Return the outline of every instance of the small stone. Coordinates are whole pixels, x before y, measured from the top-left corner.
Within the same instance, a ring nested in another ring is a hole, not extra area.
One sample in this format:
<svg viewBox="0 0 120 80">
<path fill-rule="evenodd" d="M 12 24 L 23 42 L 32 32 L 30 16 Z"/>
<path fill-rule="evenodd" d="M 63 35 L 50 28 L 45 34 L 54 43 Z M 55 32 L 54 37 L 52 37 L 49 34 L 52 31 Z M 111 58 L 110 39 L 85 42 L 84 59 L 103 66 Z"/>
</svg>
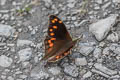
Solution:
<svg viewBox="0 0 120 80">
<path fill-rule="evenodd" d="M 120 0 L 111 0 L 115 3 L 120 3 Z"/>
<path fill-rule="evenodd" d="M 100 58 L 101 56 L 102 50 L 99 48 L 95 48 L 94 52 L 93 53 L 94 57 L 96 58 Z"/>
<path fill-rule="evenodd" d="M 76 19 L 75 15 L 73 18 L 72 16 L 72 20 L 76 20 Z"/>
<path fill-rule="evenodd" d="M 103 0 L 96 0 L 94 1 L 98 3 L 98 4 L 102 4 Z"/>
<path fill-rule="evenodd" d="M 80 49 L 80 53 L 86 56 L 90 54 L 94 49 L 94 47 L 90 46 L 81 46 Z"/>
<path fill-rule="evenodd" d="M 20 47 L 18 46 L 30 45 L 32 44 L 32 41 L 28 40 L 22 40 L 18 39 L 17 42 L 17 46 Z"/>
<path fill-rule="evenodd" d="M 73 77 L 77 77 L 79 73 L 78 72 L 78 68 L 74 65 L 66 65 L 64 68 L 64 72 L 69 75 Z"/>
<path fill-rule="evenodd" d="M 30 59 L 32 55 L 32 51 L 31 48 L 25 48 L 27 49 L 23 49 L 18 52 L 18 53 L 20 60 L 21 61 L 25 61 Z"/>
<path fill-rule="evenodd" d="M 1 6 L 5 5 L 7 0 L 1 0 L 0 3 L 0 5 L 3 5 Z"/>
<path fill-rule="evenodd" d="M 85 79 L 91 77 L 92 73 L 92 72 L 89 71 L 83 75 L 83 79 Z"/>
<path fill-rule="evenodd" d="M 107 48 L 104 48 L 102 54 L 105 55 L 109 55 L 110 54 L 110 50 L 109 47 L 105 47 Z"/>
<path fill-rule="evenodd" d="M 19 77 L 23 79 L 27 78 L 27 75 L 20 75 Z"/>
<path fill-rule="evenodd" d="M 98 70 L 94 69 L 90 70 L 94 73 L 104 76 L 105 78 L 109 78 L 110 76 Z"/>
<path fill-rule="evenodd" d="M 33 68 L 30 74 L 31 77 L 36 80 L 46 80 L 49 76 L 49 74 L 44 71 L 43 67 L 39 66 L 35 66 L 37 67 Z"/>
<path fill-rule="evenodd" d="M 104 10 L 110 6 L 111 4 L 111 2 L 109 2 L 105 4 L 102 6 L 103 11 Z"/>
<path fill-rule="evenodd" d="M 115 32 L 111 34 L 107 37 L 108 42 L 109 41 L 114 42 L 118 42 L 119 41 L 119 37 L 117 33 Z"/>
<path fill-rule="evenodd" d="M 6 25 L 0 24 L 0 36 L 4 36 L 9 37 L 9 36 L 13 35 L 13 34 L 15 31 L 16 30 L 9 25 Z"/>
<path fill-rule="evenodd" d="M 78 66 L 82 66 L 87 65 L 87 61 L 85 57 L 81 58 L 76 58 L 75 60 L 75 64 Z"/>
<path fill-rule="evenodd" d="M 96 69 L 108 75 L 112 75 L 110 76 L 117 74 L 117 71 L 109 69 L 101 64 L 97 63 L 94 64 L 94 65 Z"/>
<path fill-rule="evenodd" d="M 11 76 L 8 76 L 7 80 L 13 80 L 15 79 Z"/>
<path fill-rule="evenodd" d="M 89 27 L 89 31 L 93 33 L 98 41 L 100 41 L 104 39 L 107 35 L 108 33 L 115 23 L 118 16 L 119 15 L 116 14 L 112 15 L 109 17 L 105 19 L 100 20 L 95 23 L 91 24 Z"/>
<path fill-rule="evenodd" d="M 57 75 L 61 73 L 61 69 L 58 67 L 53 67 L 49 69 L 49 72 L 53 74 L 53 75 Z"/>
<path fill-rule="evenodd" d="M 0 58 L 0 66 L 3 67 L 8 67 L 12 64 L 13 60 L 10 58 L 4 55 L 1 55 Z"/>
</svg>

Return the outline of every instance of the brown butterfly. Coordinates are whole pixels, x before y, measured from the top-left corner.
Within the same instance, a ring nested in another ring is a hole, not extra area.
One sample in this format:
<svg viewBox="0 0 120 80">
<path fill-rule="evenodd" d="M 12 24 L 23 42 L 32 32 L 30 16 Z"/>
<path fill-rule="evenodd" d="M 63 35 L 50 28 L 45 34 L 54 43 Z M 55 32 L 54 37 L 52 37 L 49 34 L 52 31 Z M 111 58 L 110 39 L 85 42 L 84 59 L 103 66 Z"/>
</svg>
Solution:
<svg viewBox="0 0 120 80">
<path fill-rule="evenodd" d="M 47 35 L 44 41 L 45 47 L 45 56 L 41 59 L 43 60 L 47 60 L 49 62 L 55 62 L 63 58 L 69 54 L 70 54 L 70 49 L 74 46 L 78 39 L 77 39 L 73 41 L 66 28 L 62 21 L 56 16 L 52 15 L 50 15 L 49 22 L 50 20 L 48 30 L 48 37 Z"/>
</svg>

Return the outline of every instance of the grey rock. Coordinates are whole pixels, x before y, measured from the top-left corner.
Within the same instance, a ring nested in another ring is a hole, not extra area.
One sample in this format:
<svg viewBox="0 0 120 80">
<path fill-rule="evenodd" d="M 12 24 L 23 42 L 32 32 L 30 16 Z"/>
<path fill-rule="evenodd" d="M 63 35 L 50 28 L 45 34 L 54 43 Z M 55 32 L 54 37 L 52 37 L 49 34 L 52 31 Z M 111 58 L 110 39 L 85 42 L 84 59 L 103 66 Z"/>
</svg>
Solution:
<svg viewBox="0 0 120 80">
<path fill-rule="evenodd" d="M 103 76 L 107 78 L 111 77 L 110 76 L 98 70 L 94 69 L 90 70 L 94 73 L 96 73 Z"/>
<path fill-rule="evenodd" d="M 1 6 L 5 5 L 7 0 L 1 0 L 0 3 L 0 5 L 3 5 Z"/>
<path fill-rule="evenodd" d="M 103 0 L 95 0 L 95 2 L 99 3 L 97 4 L 102 4 L 103 2 Z"/>
<path fill-rule="evenodd" d="M 20 47 L 18 46 L 30 45 L 32 44 L 32 41 L 28 40 L 22 40 L 18 39 L 17 42 L 17 46 Z"/>
<path fill-rule="evenodd" d="M 116 3 L 120 3 L 120 0 L 112 0 L 112 2 Z"/>
<path fill-rule="evenodd" d="M 45 78 L 45 80 L 50 76 L 41 65 L 39 65 L 34 68 L 32 70 L 30 74 L 31 77 L 36 80 L 44 80 Z"/>
<path fill-rule="evenodd" d="M 73 15 L 72 20 L 75 20 L 78 19 L 74 16 Z"/>
<path fill-rule="evenodd" d="M 93 54 L 95 58 L 99 58 L 101 56 L 102 50 L 99 48 L 95 48 L 94 52 L 93 53 Z"/>
<path fill-rule="evenodd" d="M 119 55 L 120 57 L 120 45 L 112 43 L 114 44 L 110 45 L 109 49 L 113 51 L 114 53 Z"/>
<path fill-rule="evenodd" d="M 111 76 L 110 79 L 114 79 L 119 80 L 120 78 L 120 76 L 118 75 L 113 75 L 115 76 Z"/>
<path fill-rule="evenodd" d="M 61 73 L 61 69 L 58 67 L 53 67 L 48 70 L 48 71 L 54 75 L 59 75 Z"/>
<path fill-rule="evenodd" d="M 100 20 L 95 23 L 91 24 L 89 27 L 89 31 L 93 33 L 98 41 L 100 41 L 104 39 L 108 33 L 115 23 L 118 16 L 117 14 L 114 14 L 105 19 Z"/>
<path fill-rule="evenodd" d="M 73 77 L 77 77 L 79 73 L 78 72 L 78 68 L 74 65 L 66 65 L 64 68 L 64 72 L 69 75 Z"/>
<path fill-rule="evenodd" d="M 75 64 L 78 66 L 82 66 L 87 65 L 87 61 L 85 57 L 81 58 L 76 58 L 75 60 Z"/>
<path fill-rule="evenodd" d="M 89 71 L 87 72 L 83 75 L 83 79 L 85 79 L 91 77 L 92 73 L 93 72 Z"/>
<path fill-rule="evenodd" d="M 3 67 L 9 67 L 12 63 L 13 62 L 12 58 L 10 58 L 4 55 L 1 55 L 0 58 L 0 66 Z"/>
<path fill-rule="evenodd" d="M 107 39 L 109 41 L 114 42 L 118 42 L 119 41 L 119 37 L 117 33 L 115 32 L 114 32 L 108 36 Z"/>
<path fill-rule="evenodd" d="M 18 52 L 18 53 L 20 60 L 18 61 L 25 61 L 30 59 L 32 55 L 32 51 L 31 48 L 25 48 L 27 49 L 23 49 Z"/>
<path fill-rule="evenodd" d="M 15 79 L 11 76 L 9 76 L 8 75 L 7 80 L 13 80 Z"/>
<path fill-rule="evenodd" d="M 6 25 L 0 24 L 0 36 L 6 36 L 7 37 L 12 36 L 15 31 L 16 30 L 9 25 Z"/>
<path fill-rule="evenodd" d="M 90 54 L 94 49 L 94 47 L 93 46 L 89 46 L 85 45 L 80 47 L 80 51 L 78 51 L 82 54 L 86 56 Z"/>
<path fill-rule="evenodd" d="M 110 76 L 117 74 L 117 71 L 109 69 L 101 64 L 97 63 L 94 64 L 94 65 L 96 69 L 108 75 L 112 75 Z"/>
<path fill-rule="evenodd" d="M 102 8 L 104 10 L 110 6 L 111 4 L 110 0 L 109 2 L 103 5 Z"/>
<path fill-rule="evenodd" d="M 105 55 L 109 55 L 110 54 L 109 49 L 110 51 L 109 47 L 105 47 L 107 48 L 104 48 L 102 54 Z"/>
</svg>

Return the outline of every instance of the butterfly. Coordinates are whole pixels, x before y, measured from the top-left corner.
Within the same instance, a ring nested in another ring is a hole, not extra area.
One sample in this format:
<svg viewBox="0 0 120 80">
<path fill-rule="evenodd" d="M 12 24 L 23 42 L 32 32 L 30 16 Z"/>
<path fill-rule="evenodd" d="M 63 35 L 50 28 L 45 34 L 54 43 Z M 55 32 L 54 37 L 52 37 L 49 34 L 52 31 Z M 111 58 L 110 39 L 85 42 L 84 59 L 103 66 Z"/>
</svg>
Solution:
<svg viewBox="0 0 120 80">
<path fill-rule="evenodd" d="M 47 62 L 55 62 L 60 60 L 69 54 L 70 54 L 70 52 L 71 48 L 75 45 L 78 39 L 74 40 L 72 40 L 72 39 L 64 24 L 58 17 L 54 15 L 50 15 L 49 18 L 49 25 L 47 33 L 48 33 L 44 41 L 45 47 L 45 56 L 40 60 L 47 60 Z"/>
</svg>

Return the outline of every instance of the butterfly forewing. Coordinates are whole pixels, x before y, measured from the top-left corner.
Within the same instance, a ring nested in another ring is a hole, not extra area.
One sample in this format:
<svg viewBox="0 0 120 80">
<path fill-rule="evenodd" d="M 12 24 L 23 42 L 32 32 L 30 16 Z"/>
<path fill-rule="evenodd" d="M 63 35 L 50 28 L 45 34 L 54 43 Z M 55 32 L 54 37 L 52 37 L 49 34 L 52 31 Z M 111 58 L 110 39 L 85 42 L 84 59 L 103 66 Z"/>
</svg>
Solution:
<svg viewBox="0 0 120 80">
<path fill-rule="evenodd" d="M 58 40 L 67 40 L 72 41 L 72 39 L 69 34 L 65 26 L 61 20 L 57 17 L 53 15 L 51 15 L 50 18 L 49 22 L 50 21 L 49 23 L 48 34 L 50 37 L 54 37 Z"/>
</svg>

